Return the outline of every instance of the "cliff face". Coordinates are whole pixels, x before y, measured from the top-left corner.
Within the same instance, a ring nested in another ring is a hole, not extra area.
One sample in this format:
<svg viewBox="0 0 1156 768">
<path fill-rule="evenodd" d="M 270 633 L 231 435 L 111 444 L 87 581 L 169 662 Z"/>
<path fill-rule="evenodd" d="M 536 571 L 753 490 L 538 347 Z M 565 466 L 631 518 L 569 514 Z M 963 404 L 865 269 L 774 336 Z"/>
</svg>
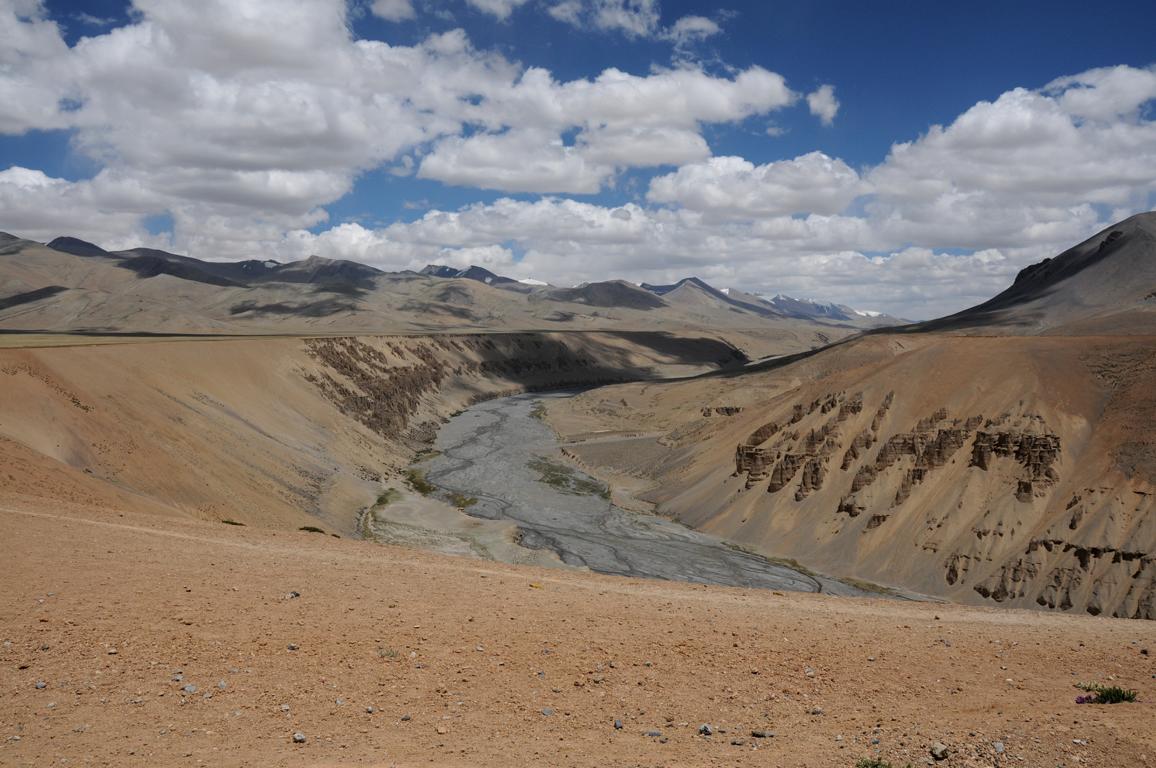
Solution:
<svg viewBox="0 0 1156 768">
<path fill-rule="evenodd" d="M 572 334 L 524 333 L 425 337 L 396 336 L 118 343 L 103 346 L 0 350 L 0 467 L 0 494 L 16 494 L 279 527 L 318 525 L 330 531 L 352 533 L 356 513 L 402 472 L 414 450 L 431 438 L 444 417 L 480 398 L 535 388 L 597 384 L 651 377 L 663 371 L 697 371 L 738 362 L 742 357 L 728 344 L 711 338 L 688 338 L 675 345 L 667 334 Z"/>
<path fill-rule="evenodd" d="M 1156 444 L 1151 437 L 1156 420 L 1156 345 L 1149 339 L 990 339 L 925 336 L 867 338 L 760 375 L 675 384 L 645 391 L 627 385 L 578 399 L 626 404 L 609 418 L 619 423 L 667 421 L 672 428 L 659 440 L 678 461 L 657 462 L 646 497 L 667 515 L 774 555 L 792 557 L 818 569 L 974 603 L 1011 605 L 1156 619 Z M 742 411 L 724 420 L 696 415 L 721 403 L 743 403 Z"/>
</svg>

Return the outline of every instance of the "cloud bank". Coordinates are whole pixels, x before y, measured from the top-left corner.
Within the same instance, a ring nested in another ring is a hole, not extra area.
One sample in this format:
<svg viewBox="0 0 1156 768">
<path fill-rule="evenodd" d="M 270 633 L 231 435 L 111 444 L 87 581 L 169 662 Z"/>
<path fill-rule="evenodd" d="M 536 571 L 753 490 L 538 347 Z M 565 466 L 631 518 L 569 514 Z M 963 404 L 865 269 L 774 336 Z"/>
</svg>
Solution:
<svg viewBox="0 0 1156 768">
<path fill-rule="evenodd" d="M 196 6 L 177 0 L 136 0 L 134 22 L 69 44 L 36 0 L 0 0 L 0 101 L 21 107 L 0 111 L 0 134 L 18 135 L 37 130 L 69 130 L 73 147 L 100 168 L 91 178 L 69 182 L 20 165 L 0 170 L 0 228 L 43 240 L 67 232 L 114 247 L 147 243 L 210 258 L 341 256 L 393 269 L 474 259 L 513 275 L 567 283 L 613 276 L 660 283 L 692 273 L 722 285 L 806 295 L 917 317 L 948 312 L 998 292 L 1024 264 L 1048 256 L 1120 217 L 1152 207 L 1156 190 L 1156 70 L 1121 66 L 1067 75 L 1039 88 L 1017 88 L 973 105 L 950 122 L 893 145 L 877 165 L 858 168 L 818 150 L 761 164 L 712 151 L 709 128 L 762 121 L 801 104 L 824 126 L 841 120 L 834 86 L 825 84 L 803 97 L 780 75 L 757 66 L 719 74 L 690 62 L 637 74 L 610 68 L 591 78 L 570 80 L 474 46 L 463 30 L 450 30 L 406 47 L 353 37 L 344 0 L 209 0 Z M 359 175 L 380 169 L 450 185 L 516 195 L 381 227 L 329 222 L 327 207 L 349 194 Z M 710 18 L 686 16 L 665 28 L 654 0 L 565 0 L 532 4 L 565 24 L 679 43 L 725 33 Z M 652 174 L 633 203 L 616 207 L 571 198 L 604 192 L 639 170 Z M 408 0 L 376 0 L 369 10 L 399 24 L 418 13 Z M 477 12 L 498 22 L 521 10 L 517 0 L 471 0 Z M 145 223 L 158 215 L 172 218 L 172 233 L 149 235 Z"/>
</svg>

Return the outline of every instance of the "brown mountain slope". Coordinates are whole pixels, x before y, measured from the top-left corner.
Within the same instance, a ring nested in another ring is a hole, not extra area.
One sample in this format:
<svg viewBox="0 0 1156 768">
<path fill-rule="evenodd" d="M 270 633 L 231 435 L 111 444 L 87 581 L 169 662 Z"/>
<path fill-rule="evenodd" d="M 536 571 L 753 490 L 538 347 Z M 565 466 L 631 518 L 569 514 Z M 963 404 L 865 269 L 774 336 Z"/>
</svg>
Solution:
<svg viewBox="0 0 1156 768">
<path fill-rule="evenodd" d="M 293 529 L 310 524 L 346 534 L 356 531 L 358 515 L 390 483 L 400 488 L 402 470 L 448 414 L 479 398 L 528 389 L 614 382 L 657 373 L 690 374 L 743 360 L 733 347 L 713 338 L 606 332 L 579 334 L 524 333 L 422 337 L 362 337 L 141 341 L 52 348 L 0 349 L 0 496 L 31 495 L 49 503 L 64 501 Z"/>
<path fill-rule="evenodd" d="M 1136 215 L 1102 231 L 1058 256 L 1027 267 L 1018 274 L 1012 286 L 983 304 L 943 318 L 910 326 L 911 331 L 960 331 L 969 333 L 1056 334 L 1156 334 L 1156 211 Z"/>
<path fill-rule="evenodd" d="M 850 340 L 824 350 L 760 364 L 746 374 L 675 383 L 623 386 L 584 395 L 554 408 L 552 417 L 563 432 L 576 437 L 571 453 L 588 465 L 617 478 L 667 515 L 773 555 L 791 557 L 833 574 L 862 578 L 955 599 L 1156 619 L 1156 356 L 1156 335 L 1144 334 L 1153 315 L 1154 214 L 1125 221 L 1058 257 L 1025 270 L 1008 291 L 984 305 L 950 318 Z M 607 429 L 652 435 L 616 441 Z M 630 454 L 660 458 L 643 465 L 630 463 Z"/>
</svg>

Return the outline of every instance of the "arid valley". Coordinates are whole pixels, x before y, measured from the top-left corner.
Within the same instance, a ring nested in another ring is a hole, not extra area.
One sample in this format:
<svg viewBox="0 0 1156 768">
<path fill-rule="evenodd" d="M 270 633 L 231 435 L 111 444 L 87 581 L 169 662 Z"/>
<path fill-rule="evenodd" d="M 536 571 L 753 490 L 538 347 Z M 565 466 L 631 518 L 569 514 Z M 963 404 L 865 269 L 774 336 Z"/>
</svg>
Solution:
<svg viewBox="0 0 1156 768">
<path fill-rule="evenodd" d="M 1156 768 L 1156 62 L 1156 7 L 1123 0 L 953 4 L 627 0 L 0 0 L 0 719 L 0 767 L 123 766 L 450 768 Z"/>
</svg>

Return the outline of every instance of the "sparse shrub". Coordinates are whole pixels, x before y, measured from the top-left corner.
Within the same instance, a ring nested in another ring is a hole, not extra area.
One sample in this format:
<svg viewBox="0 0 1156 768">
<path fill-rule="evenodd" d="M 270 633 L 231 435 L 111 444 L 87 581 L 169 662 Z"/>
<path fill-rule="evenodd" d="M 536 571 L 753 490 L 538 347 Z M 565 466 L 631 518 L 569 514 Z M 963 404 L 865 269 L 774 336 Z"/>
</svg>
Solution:
<svg viewBox="0 0 1156 768">
<path fill-rule="evenodd" d="M 451 492 L 449 495 L 449 501 L 456 507 L 464 509 L 479 503 L 477 498 L 456 492 Z"/>
<path fill-rule="evenodd" d="M 376 506 L 384 506 L 400 499 L 401 495 L 399 491 L 391 487 L 386 489 L 381 493 L 379 495 L 375 503 Z"/>
<path fill-rule="evenodd" d="M 536 401 L 530 411 L 530 416 L 541 421 L 545 421 L 547 412 L 545 404 L 541 401 Z"/>
<path fill-rule="evenodd" d="M 1116 686 L 1106 686 L 1096 683 L 1078 683 L 1075 687 L 1088 693 L 1089 695 L 1077 696 L 1076 703 L 1086 703 L 1109 704 L 1128 702 L 1135 702 L 1137 698 L 1137 691 Z"/>
<path fill-rule="evenodd" d="M 436 487 L 427 480 L 423 471 L 418 469 L 411 468 L 406 471 L 405 476 L 406 481 L 412 490 L 423 495 L 429 495 L 437 491 Z"/>
<path fill-rule="evenodd" d="M 378 648 L 378 654 L 379 658 L 388 659 L 395 659 L 399 657 L 399 652 L 396 648 L 380 646 Z"/>
<path fill-rule="evenodd" d="M 608 500 L 610 493 L 609 488 L 600 482 L 578 474 L 574 468 L 560 462 L 539 456 L 532 459 L 527 466 L 539 474 L 539 481 L 548 485 L 563 493 L 574 495 L 599 496 Z"/>
</svg>

